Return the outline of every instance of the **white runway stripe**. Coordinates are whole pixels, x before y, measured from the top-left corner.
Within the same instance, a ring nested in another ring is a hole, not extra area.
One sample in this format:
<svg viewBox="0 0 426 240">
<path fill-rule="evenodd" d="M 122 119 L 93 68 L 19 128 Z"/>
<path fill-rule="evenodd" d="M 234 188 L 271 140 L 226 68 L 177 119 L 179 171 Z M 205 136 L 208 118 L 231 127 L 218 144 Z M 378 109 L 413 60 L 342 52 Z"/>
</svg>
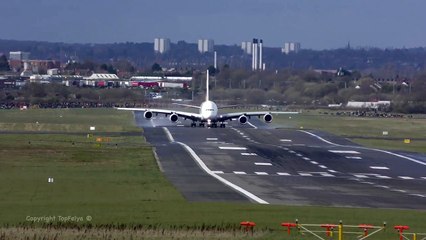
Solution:
<svg viewBox="0 0 426 240">
<path fill-rule="evenodd" d="M 244 175 L 248 173 L 241 171 L 240 171 L 233 171 L 233 173 L 239 175 Z"/>
<path fill-rule="evenodd" d="M 426 180 L 426 177 L 422 177 L 420 178 Z"/>
<path fill-rule="evenodd" d="M 411 196 L 415 196 L 419 197 L 426 198 L 426 196 L 421 194 L 410 194 Z"/>
<path fill-rule="evenodd" d="M 243 147 L 234 147 L 220 146 L 219 149 L 224 150 L 247 150 L 247 148 Z"/>
<path fill-rule="evenodd" d="M 303 157 L 303 159 L 309 161 L 310 159 L 311 158 L 305 157 Z"/>
<path fill-rule="evenodd" d="M 413 177 L 405 176 L 399 176 L 397 177 L 405 180 L 410 180 L 415 179 Z"/>
<path fill-rule="evenodd" d="M 321 173 L 322 176 L 327 177 L 336 177 L 334 175 L 327 173 Z"/>
<path fill-rule="evenodd" d="M 264 172 L 255 172 L 255 174 L 260 175 L 270 175 L 268 173 Z"/>
<path fill-rule="evenodd" d="M 326 169 L 327 167 L 323 165 L 319 165 L 320 168 Z"/>
<path fill-rule="evenodd" d="M 259 162 L 255 162 L 254 164 L 260 166 L 272 166 L 272 164 L 270 163 Z"/>
<path fill-rule="evenodd" d="M 370 166 L 371 169 L 382 170 L 389 170 L 389 168 L 388 167 L 380 166 Z"/>
<path fill-rule="evenodd" d="M 219 174 L 224 174 L 224 172 L 222 171 L 212 171 L 212 173 Z"/>
<path fill-rule="evenodd" d="M 314 161 L 309 161 L 313 164 L 318 165 L 318 162 Z"/>
<path fill-rule="evenodd" d="M 350 154 L 360 154 L 360 152 L 349 150 L 329 150 L 329 152 L 335 153 Z"/>
<path fill-rule="evenodd" d="M 284 176 L 290 176 L 290 174 L 289 173 L 281 172 L 277 172 L 277 175 Z"/>
<path fill-rule="evenodd" d="M 345 156 L 345 157 L 345 158 L 350 159 L 358 159 L 359 160 L 363 158 L 359 157 L 347 156 Z"/>
<path fill-rule="evenodd" d="M 288 139 L 282 139 L 279 141 L 284 142 L 292 142 L 292 140 Z"/>
<path fill-rule="evenodd" d="M 300 176 L 312 176 L 312 174 L 310 173 L 299 173 Z"/>
<path fill-rule="evenodd" d="M 355 174 L 354 176 L 358 178 L 368 178 L 368 176 L 359 174 Z"/>
<path fill-rule="evenodd" d="M 241 155 L 246 156 L 257 156 L 257 154 L 255 153 L 241 153 Z"/>
<path fill-rule="evenodd" d="M 388 176 L 378 175 L 377 174 L 377 178 L 386 179 L 390 179 L 392 178 Z"/>
<path fill-rule="evenodd" d="M 206 138 L 207 141 L 216 141 L 219 139 L 217 138 Z"/>
</svg>

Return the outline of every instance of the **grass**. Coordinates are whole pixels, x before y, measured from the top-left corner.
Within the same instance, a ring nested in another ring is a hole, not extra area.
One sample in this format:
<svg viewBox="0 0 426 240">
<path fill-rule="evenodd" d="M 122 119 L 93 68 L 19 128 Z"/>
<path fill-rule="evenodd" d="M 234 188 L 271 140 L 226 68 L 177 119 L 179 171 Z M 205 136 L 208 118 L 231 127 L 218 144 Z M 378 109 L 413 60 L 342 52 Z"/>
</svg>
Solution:
<svg viewBox="0 0 426 240">
<path fill-rule="evenodd" d="M 142 131 L 133 126 L 132 113 L 120 112 L 110 109 L 80 109 L 78 110 L 52 110 L 0 111 L 0 131 L 13 131 L 0 134 L 0 238 L 21 238 L 39 236 L 46 239 L 93 239 L 142 237 L 150 239 L 227 239 L 244 238 L 245 233 L 240 230 L 239 222 L 248 220 L 256 222 L 255 235 L 251 238 L 266 239 L 295 239 L 285 235 L 280 223 L 299 219 L 300 223 L 336 223 L 341 219 L 346 224 L 354 224 L 367 223 L 380 225 L 386 220 L 389 228 L 386 233 L 380 233 L 374 239 L 390 239 L 398 237 L 391 226 L 400 224 L 409 225 L 413 231 L 426 232 L 426 211 L 350 208 L 332 208 L 328 207 L 267 205 L 212 202 L 187 202 L 164 177 L 157 166 L 150 147 L 139 134 L 129 136 L 120 133 Z M 320 124 L 311 116 L 299 115 L 300 119 L 293 119 L 295 124 L 306 123 Z M 87 138 L 88 126 L 97 126 L 92 137 Z M 32 124 L 36 119 L 42 127 L 25 127 Z M 96 138 L 100 136 L 108 142 L 97 142 Z M 304 235 L 297 239 L 314 239 Z M 48 177 L 54 178 L 54 183 L 48 183 Z M 24 129 L 31 133 L 15 133 Z M 67 220 L 58 216 L 77 218 Z M 46 221 L 49 216 L 56 218 L 51 221 Z M 4 128 L 13 124 L 13 129 Z M 44 134 L 53 130 L 54 134 Z M 81 236 L 82 232 L 86 233 L 85 237 Z"/>
</svg>

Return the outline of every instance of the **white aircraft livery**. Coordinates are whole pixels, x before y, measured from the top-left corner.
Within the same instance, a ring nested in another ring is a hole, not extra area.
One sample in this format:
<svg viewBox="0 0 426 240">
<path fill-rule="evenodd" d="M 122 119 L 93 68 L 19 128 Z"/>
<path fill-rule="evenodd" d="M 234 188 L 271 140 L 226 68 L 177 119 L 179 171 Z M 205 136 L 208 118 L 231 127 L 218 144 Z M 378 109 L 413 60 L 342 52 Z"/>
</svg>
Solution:
<svg viewBox="0 0 426 240">
<path fill-rule="evenodd" d="M 180 116 L 185 120 L 189 119 L 192 120 L 191 127 L 196 127 L 198 121 L 201 128 L 205 126 L 214 128 L 218 127 L 225 128 L 225 121 L 231 121 L 238 118 L 239 123 L 246 124 L 251 116 L 262 117 L 265 122 L 268 123 L 272 122 L 272 114 L 296 114 L 299 112 L 268 112 L 264 111 L 256 112 L 238 112 L 219 114 L 218 111 L 218 107 L 214 102 L 209 100 L 209 73 L 207 69 L 206 86 L 206 99 L 200 106 L 196 106 L 184 104 L 177 104 L 183 106 L 195 108 L 199 108 L 199 113 L 188 112 L 163 109 L 139 108 L 117 108 L 118 110 L 143 111 L 145 119 L 151 119 L 154 114 L 163 114 L 167 117 L 168 115 L 171 122 L 177 122 Z"/>
</svg>

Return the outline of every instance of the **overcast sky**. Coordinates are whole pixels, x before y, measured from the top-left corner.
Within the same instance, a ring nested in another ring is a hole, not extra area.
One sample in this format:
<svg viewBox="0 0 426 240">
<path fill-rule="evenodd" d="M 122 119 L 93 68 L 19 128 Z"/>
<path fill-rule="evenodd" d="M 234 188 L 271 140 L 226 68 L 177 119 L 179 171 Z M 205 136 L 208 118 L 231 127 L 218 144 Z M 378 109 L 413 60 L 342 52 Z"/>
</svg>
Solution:
<svg viewBox="0 0 426 240">
<path fill-rule="evenodd" d="M 302 48 L 319 49 L 331 49 L 345 46 L 349 41 L 353 47 L 426 47 L 426 0 L 420 0 L 215 0 L 84 0 L 0 0 L 2 6 L 0 11 L 2 22 L 0 32 L 0 39 L 35 40 L 76 43 L 152 42 L 155 37 L 169 37 L 173 43 L 182 40 L 195 43 L 199 38 L 211 38 L 218 44 L 239 44 L 243 41 L 248 41 L 255 37 L 264 39 L 265 46 L 279 47 L 288 41 L 300 41 Z"/>
</svg>

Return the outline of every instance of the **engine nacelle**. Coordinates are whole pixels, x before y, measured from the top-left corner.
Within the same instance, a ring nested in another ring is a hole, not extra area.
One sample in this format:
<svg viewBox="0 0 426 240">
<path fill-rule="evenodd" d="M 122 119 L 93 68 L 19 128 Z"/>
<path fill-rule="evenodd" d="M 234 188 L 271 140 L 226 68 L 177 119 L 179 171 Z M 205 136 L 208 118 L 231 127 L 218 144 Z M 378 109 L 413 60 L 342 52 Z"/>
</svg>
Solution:
<svg viewBox="0 0 426 240">
<path fill-rule="evenodd" d="M 263 120 L 267 123 L 268 123 L 272 122 L 273 118 L 273 116 L 272 115 L 268 113 L 269 114 L 265 114 L 263 117 Z"/>
<path fill-rule="evenodd" d="M 144 117 L 147 119 L 151 119 L 153 117 L 153 113 L 149 111 L 145 111 L 144 113 Z"/>
<path fill-rule="evenodd" d="M 239 123 L 242 124 L 246 124 L 248 120 L 247 116 L 243 115 L 241 115 L 238 119 Z"/>
<path fill-rule="evenodd" d="M 177 122 L 178 120 L 178 115 L 174 114 L 171 114 L 169 118 L 171 122 Z"/>
</svg>

